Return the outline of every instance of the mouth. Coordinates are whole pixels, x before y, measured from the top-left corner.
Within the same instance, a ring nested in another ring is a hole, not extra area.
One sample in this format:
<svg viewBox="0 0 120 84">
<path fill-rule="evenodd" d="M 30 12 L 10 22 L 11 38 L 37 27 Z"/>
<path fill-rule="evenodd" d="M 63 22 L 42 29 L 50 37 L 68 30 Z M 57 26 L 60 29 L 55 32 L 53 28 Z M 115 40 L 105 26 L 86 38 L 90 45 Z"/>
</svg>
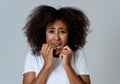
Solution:
<svg viewBox="0 0 120 84">
<path fill-rule="evenodd" d="M 55 48 L 53 52 L 54 57 L 58 57 L 61 51 L 64 46 L 65 45 L 61 42 L 58 41 L 54 43 Z"/>
<path fill-rule="evenodd" d="M 63 48 L 64 44 L 60 42 L 55 42 L 54 46 L 55 44 L 55 49 L 57 50 L 61 50 L 59 49 Z"/>
</svg>

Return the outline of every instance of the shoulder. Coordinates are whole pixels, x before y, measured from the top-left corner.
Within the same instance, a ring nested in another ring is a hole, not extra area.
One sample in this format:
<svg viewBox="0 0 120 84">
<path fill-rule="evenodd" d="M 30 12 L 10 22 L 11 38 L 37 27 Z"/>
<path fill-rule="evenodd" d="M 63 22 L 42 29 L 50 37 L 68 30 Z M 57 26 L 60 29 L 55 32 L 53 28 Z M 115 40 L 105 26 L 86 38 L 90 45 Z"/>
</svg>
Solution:
<svg viewBox="0 0 120 84">
<path fill-rule="evenodd" d="M 26 59 L 34 58 L 36 56 L 34 55 L 33 54 L 30 50 L 27 54 Z"/>
<path fill-rule="evenodd" d="M 84 55 L 84 49 L 80 47 L 75 51 L 75 55 L 79 56 Z"/>
<path fill-rule="evenodd" d="M 79 62 L 85 60 L 86 60 L 86 56 L 84 50 L 84 48 L 81 48 L 77 49 L 74 53 L 74 57 L 75 61 Z"/>
<path fill-rule="evenodd" d="M 28 62 L 33 61 L 34 61 L 38 59 L 39 56 L 37 55 L 35 55 L 31 52 L 33 51 L 29 51 L 27 54 L 26 59 L 26 61 L 30 61 Z"/>
<path fill-rule="evenodd" d="M 82 48 L 78 48 L 80 49 L 76 50 L 74 58 L 76 59 L 74 59 L 76 72 L 78 75 L 89 74 L 87 61 L 86 56 L 85 52 L 84 54 L 84 49 Z"/>
<path fill-rule="evenodd" d="M 32 51 L 28 51 L 27 56 L 28 57 L 34 57 L 32 58 L 36 57 L 40 56 L 38 55 L 33 54 L 33 52 Z"/>
</svg>

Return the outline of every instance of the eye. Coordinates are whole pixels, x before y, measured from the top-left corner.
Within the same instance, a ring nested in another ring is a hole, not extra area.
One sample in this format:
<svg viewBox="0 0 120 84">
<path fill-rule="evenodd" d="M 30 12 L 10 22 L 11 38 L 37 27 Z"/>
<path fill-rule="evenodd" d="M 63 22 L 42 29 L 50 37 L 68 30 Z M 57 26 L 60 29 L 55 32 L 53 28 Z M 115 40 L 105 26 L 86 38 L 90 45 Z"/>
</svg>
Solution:
<svg viewBox="0 0 120 84">
<path fill-rule="evenodd" d="M 47 32 L 51 33 L 54 33 L 54 30 L 50 30 Z"/>
<path fill-rule="evenodd" d="M 60 30 L 60 33 L 65 34 L 67 32 L 64 30 Z"/>
</svg>

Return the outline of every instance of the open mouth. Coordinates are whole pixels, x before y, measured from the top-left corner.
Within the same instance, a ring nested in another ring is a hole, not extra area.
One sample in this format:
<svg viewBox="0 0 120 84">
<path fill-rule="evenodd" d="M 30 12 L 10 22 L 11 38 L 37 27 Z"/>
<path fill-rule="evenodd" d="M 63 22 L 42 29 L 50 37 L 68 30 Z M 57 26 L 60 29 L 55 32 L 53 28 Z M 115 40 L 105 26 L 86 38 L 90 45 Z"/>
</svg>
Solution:
<svg viewBox="0 0 120 84">
<path fill-rule="evenodd" d="M 60 42 L 55 42 L 55 45 L 54 43 L 56 50 L 62 49 L 60 48 L 63 48 L 64 45 Z"/>
<path fill-rule="evenodd" d="M 61 42 L 58 41 L 54 43 L 55 48 L 53 52 L 54 57 L 59 57 L 59 55 L 61 51 L 64 46 L 65 45 Z"/>
</svg>

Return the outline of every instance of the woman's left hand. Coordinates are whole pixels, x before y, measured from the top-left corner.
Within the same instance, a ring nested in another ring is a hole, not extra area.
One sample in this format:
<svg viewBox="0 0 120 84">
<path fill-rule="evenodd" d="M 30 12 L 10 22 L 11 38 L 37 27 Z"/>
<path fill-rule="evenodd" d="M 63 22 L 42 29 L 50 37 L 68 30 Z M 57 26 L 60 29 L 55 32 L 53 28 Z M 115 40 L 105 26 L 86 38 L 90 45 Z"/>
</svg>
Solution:
<svg viewBox="0 0 120 84">
<path fill-rule="evenodd" d="M 72 55 L 73 52 L 72 51 L 69 46 L 67 46 L 63 47 L 63 48 L 59 56 L 59 57 L 62 61 L 62 63 L 63 67 L 70 66 L 70 62 Z"/>
</svg>

